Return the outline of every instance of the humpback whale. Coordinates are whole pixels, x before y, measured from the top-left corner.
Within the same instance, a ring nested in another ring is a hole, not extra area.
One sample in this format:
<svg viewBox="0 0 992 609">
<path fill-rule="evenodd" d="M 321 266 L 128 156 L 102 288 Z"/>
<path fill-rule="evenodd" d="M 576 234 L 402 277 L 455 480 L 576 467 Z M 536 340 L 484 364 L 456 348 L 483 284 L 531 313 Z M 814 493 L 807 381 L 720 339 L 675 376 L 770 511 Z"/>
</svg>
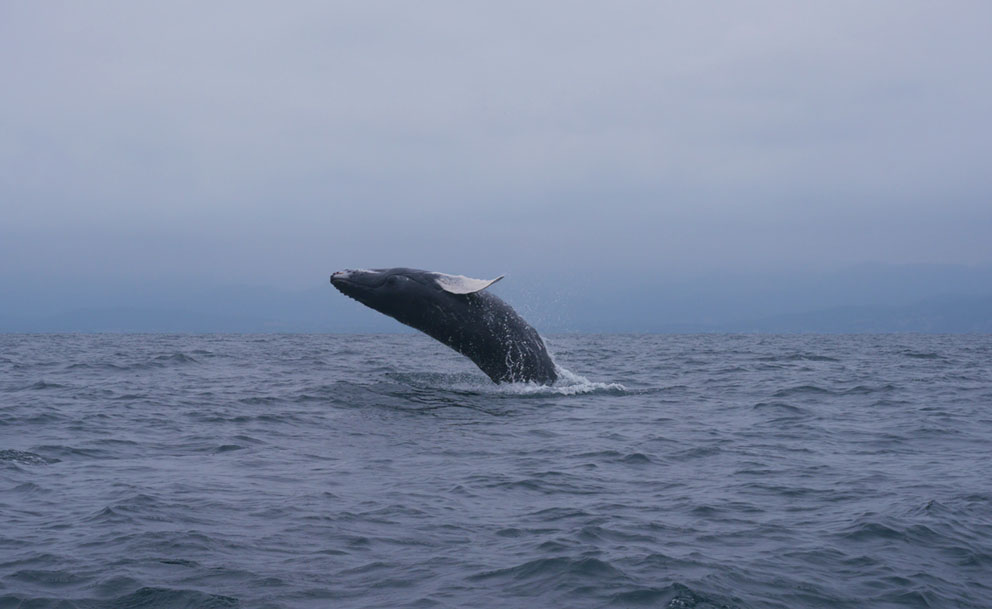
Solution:
<svg viewBox="0 0 992 609">
<path fill-rule="evenodd" d="M 487 280 L 407 268 L 367 269 L 334 272 L 330 278 L 331 284 L 348 297 L 428 335 L 472 360 L 494 383 L 517 382 L 553 383 L 558 377 L 556 368 L 538 332 L 519 316 L 509 305 L 485 289 L 504 277 Z"/>
</svg>

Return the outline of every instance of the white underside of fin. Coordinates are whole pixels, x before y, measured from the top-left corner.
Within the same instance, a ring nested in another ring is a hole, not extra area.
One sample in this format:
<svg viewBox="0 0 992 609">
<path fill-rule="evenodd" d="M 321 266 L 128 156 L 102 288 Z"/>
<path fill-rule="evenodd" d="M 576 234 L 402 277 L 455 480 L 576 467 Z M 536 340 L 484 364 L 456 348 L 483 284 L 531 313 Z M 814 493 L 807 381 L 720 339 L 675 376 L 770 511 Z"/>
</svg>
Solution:
<svg viewBox="0 0 992 609">
<path fill-rule="evenodd" d="M 435 278 L 439 286 L 446 291 L 453 294 L 469 294 L 478 292 L 483 290 L 505 277 L 503 275 L 491 280 L 477 279 L 459 275 L 451 275 L 440 273 L 435 273 Z"/>
</svg>

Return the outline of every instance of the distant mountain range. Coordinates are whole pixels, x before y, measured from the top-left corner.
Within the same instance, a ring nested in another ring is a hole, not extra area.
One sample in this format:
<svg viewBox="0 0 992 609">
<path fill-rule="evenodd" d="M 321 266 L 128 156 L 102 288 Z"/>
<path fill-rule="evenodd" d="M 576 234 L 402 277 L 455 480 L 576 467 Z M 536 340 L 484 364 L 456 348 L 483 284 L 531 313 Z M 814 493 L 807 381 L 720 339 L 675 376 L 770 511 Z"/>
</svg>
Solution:
<svg viewBox="0 0 992 609">
<path fill-rule="evenodd" d="M 992 333 L 992 268 L 916 266 L 888 267 L 863 266 L 840 272 L 652 277 L 620 270 L 607 275 L 512 276 L 492 288 L 542 332 L 662 332 L 869 333 L 873 332 Z M 170 284 L 160 281 L 102 283 L 42 278 L 13 279 L 0 277 L 0 332 L 331 332 L 350 333 L 411 331 L 404 326 L 338 294 L 325 280 L 309 289 L 295 291 L 258 287 Z"/>
<path fill-rule="evenodd" d="M 814 311 L 780 315 L 710 327 L 708 331 L 792 333 L 800 332 L 819 333 L 882 333 L 905 332 L 938 333 L 992 333 L 992 295 L 981 297 L 966 297 L 934 299 L 906 306 L 843 306 Z"/>
<path fill-rule="evenodd" d="M 52 315 L 33 317 L 0 317 L 0 332 L 130 332 L 221 333 L 290 332 L 400 332 L 409 330 L 398 323 L 369 311 L 353 311 L 345 315 L 327 316 L 332 307 L 328 304 L 324 315 L 306 315 L 305 298 L 294 307 L 286 307 L 285 311 L 297 315 L 269 316 L 233 312 L 226 313 L 147 307 L 111 307 L 78 309 Z M 881 333 L 904 332 L 943 333 L 992 333 L 992 295 L 981 297 L 965 297 L 934 299 L 906 306 L 844 306 L 726 322 L 653 324 L 649 331 L 676 333 L 741 332 L 774 333 Z M 617 330 L 587 322 L 579 326 L 560 327 L 554 324 L 535 324 L 545 332 L 577 331 L 596 332 Z"/>
</svg>

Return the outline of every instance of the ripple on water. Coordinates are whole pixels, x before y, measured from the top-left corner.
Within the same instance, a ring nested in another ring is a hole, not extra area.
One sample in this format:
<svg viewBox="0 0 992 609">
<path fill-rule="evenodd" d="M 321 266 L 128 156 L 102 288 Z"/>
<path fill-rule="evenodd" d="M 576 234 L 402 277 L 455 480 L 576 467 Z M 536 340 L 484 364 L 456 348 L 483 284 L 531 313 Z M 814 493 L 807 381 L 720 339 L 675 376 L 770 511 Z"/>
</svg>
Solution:
<svg viewBox="0 0 992 609">
<path fill-rule="evenodd" d="M 563 367 L 555 385 L 493 384 L 466 360 L 421 336 L 0 336 L 0 515 L 0 607 L 264 607 L 271 609 L 314 607 L 658 607 L 668 609 L 931 606 L 987 609 L 992 552 L 992 504 L 985 456 L 992 426 L 985 397 L 992 396 L 991 337 L 697 336 L 562 336 L 553 341 Z"/>
<path fill-rule="evenodd" d="M 32 452 L 9 449 L 0 450 L 0 462 L 8 462 L 25 465 L 47 465 L 60 462 L 60 459 L 46 457 Z"/>
</svg>

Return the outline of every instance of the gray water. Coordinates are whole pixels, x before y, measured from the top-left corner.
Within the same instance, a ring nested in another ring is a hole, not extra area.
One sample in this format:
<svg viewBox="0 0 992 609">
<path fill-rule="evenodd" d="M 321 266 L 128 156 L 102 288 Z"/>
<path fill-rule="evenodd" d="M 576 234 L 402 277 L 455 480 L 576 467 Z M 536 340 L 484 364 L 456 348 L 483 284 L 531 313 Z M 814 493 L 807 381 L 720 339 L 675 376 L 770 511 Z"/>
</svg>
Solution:
<svg viewBox="0 0 992 609">
<path fill-rule="evenodd" d="M 559 365 L 572 372 L 555 387 L 495 386 L 466 360 L 421 335 L 0 335 L 0 607 L 666 607 L 670 609 L 732 607 L 992 607 L 992 336 L 749 336 L 559 336 L 548 341 Z"/>
</svg>

